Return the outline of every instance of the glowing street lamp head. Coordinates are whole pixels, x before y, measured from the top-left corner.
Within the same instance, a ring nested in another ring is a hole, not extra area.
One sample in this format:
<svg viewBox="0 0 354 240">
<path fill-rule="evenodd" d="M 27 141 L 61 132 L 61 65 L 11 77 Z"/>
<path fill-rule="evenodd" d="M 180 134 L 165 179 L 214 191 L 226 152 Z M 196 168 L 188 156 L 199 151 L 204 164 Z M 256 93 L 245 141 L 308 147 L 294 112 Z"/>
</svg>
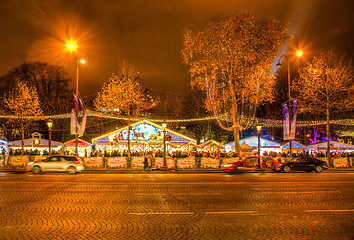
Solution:
<svg viewBox="0 0 354 240">
<path fill-rule="evenodd" d="M 67 49 L 71 52 L 75 52 L 77 48 L 77 45 L 75 41 L 71 40 L 67 41 L 66 45 Z"/>
<path fill-rule="evenodd" d="M 296 56 L 301 57 L 303 55 L 303 51 L 302 50 L 298 50 L 296 53 Z"/>
<path fill-rule="evenodd" d="M 80 59 L 80 63 L 83 64 L 87 63 L 86 62 L 86 60 L 82 59 Z"/>
</svg>

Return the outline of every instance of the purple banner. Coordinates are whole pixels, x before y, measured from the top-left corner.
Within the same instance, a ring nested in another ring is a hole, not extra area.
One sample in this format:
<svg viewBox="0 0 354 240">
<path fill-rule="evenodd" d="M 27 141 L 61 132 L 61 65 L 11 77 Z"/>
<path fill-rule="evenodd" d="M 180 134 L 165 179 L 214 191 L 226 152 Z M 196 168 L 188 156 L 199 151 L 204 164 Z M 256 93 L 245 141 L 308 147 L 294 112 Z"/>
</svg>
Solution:
<svg viewBox="0 0 354 240">
<path fill-rule="evenodd" d="M 284 140 L 289 140 L 289 111 L 288 107 L 287 102 L 286 102 L 282 104 L 283 112 L 283 128 Z"/>
<path fill-rule="evenodd" d="M 82 109 L 83 113 L 82 121 L 80 125 L 79 133 L 79 137 L 83 136 L 85 129 L 87 117 L 85 108 L 81 99 L 79 98 L 80 105 Z"/>
<path fill-rule="evenodd" d="M 71 134 L 74 135 L 78 134 L 80 138 L 81 137 L 85 131 L 86 121 L 87 116 L 86 115 L 86 111 L 83 104 L 82 100 L 79 98 L 74 94 L 74 104 L 71 113 Z M 83 112 L 82 122 L 80 124 L 78 121 L 77 114 L 79 110 L 79 103 L 81 107 Z"/>
<path fill-rule="evenodd" d="M 76 112 L 77 111 L 73 108 L 71 112 L 71 135 L 75 135 L 78 134 L 78 122 Z"/>
<path fill-rule="evenodd" d="M 71 135 L 75 135 L 78 134 L 79 130 L 78 128 L 79 128 L 77 116 L 77 111 L 79 107 L 78 104 L 78 100 L 76 95 L 74 94 L 73 93 L 74 97 L 74 101 L 73 106 L 71 113 Z"/>
<path fill-rule="evenodd" d="M 296 128 L 296 124 L 297 110 L 297 98 L 296 98 L 294 99 L 293 100 L 293 117 L 291 123 L 291 132 L 290 139 L 295 139 Z"/>
</svg>

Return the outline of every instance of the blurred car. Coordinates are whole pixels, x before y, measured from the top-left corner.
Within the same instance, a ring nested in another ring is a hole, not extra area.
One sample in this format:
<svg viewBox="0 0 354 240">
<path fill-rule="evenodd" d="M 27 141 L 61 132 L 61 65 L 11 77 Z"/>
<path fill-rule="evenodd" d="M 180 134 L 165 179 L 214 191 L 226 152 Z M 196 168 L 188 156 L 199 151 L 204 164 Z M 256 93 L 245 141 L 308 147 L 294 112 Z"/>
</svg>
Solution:
<svg viewBox="0 0 354 240">
<path fill-rule="evenodd" d="M 242 158 L 237 161 L 227 164 L 222 167 L 223 172 L 228 173 L 245 172 L 249 171 L 256 170 L 258 163 L 258 156 L 252 156 L 250 157 Z M 260 158 L 260 163 L 262 167 L 262 168 L 266 169 L 267 168 L 272 169 L 275 171 L 280 171 L 280 163 L 276 160 L 270 157 L 266 157 L 262 156 Z"/>
<path fill-rule="evenodd" d="M 287 173 L 293 171 L 301 171 L 310 172 L 315 171 L 318 173 L 322 172 L 324 170 L 328 169 L 328 166 L 326 162 L 315 158 L 309 157 L 301 157 L 297 158 L 294 158 L 280 165 L 280 171 L 286 172 Z"/>
<path fill-rule="evenodd" d="M 60 155 L 56 155 L 54 156 L 50 156 L 42 160 L 35 162 L 31 162 L 27 164 L 27 170 L 32 171 L 32 173 L 37 174 L 43 172 L 66 172 L 70 174 L 74 174 L 80 172 L 84 170 L 84 166 L 82 161 L 80 158 L 73 156 Z"/>
</svg>

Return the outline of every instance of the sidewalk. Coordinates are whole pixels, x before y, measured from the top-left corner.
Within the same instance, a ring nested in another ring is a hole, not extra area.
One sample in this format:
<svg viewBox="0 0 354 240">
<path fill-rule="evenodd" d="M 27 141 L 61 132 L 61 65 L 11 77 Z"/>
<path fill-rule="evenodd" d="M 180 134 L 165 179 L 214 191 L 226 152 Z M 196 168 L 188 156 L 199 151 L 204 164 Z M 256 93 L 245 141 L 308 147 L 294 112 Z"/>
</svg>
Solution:
<svg viewBox="0 0 354 240">
<path fill-rule="evenodd" d="M 199 173 L 223 173 L 223 171 L 218 169 L 181 169 L 175 170 L 171 169 L 167 171 L 159 170 L 153 170 L 143 171 L 143 169 L 128 169 L 120 168 L 116 169 L 112 168 L 86 168 L 84 172 L 85 173 L 119 173 L 138 174 L 142 174 L 149 173 L 147 174 L 170 173 L 178 173 L 183 174 L 190 173 L 188 174 Z M 354 168 L 331 168 L 333 169 L 329 169 L 322 171 L 325 173 L 337 173 L 344 172 L 342 173 L 349 172 L 354 172 Z M 274 171 L 268 169 L 264 172 L 270 173 L 274 173 Z M 253 171 L 249 171 L 249 173 L 254 173 L 261 172 L 255 170 Z M 302 171 L 298 171 L 296 172 L 300 172 Z"/>
<path fill-rule="evenodd" d="M 179 169 L 177 170 L 171 169 L 167 171 L 159 170 L 149 170 L 145 171 L 141 168 L 137 169 L 115 168 L 85 168 L 85 170 L 81 173 L 95 173 L 118 174 L 153 174 L 166 173 L 164 174 L 173 173 L 187 174 L 200 173 L 223 173 L 223 171 L 218 169 Z M 322 172 L 326 173 L 339 173 L 354 172 L 354 168 L 331 168 Z M 0 172 L 23 172 L 26 170 L 21 168 L 15 169 L 11 168 L 7 168 L 3 166 L 0 166 Z M 274 173 L 274 171 L 268 169 L 264 172 L 270 173 Z M 247 173 L 254 173 L 259 172 L 261 171 L 250 171 Z M 300 172 L 302 171 L 297 171 Z"/>
</svg>

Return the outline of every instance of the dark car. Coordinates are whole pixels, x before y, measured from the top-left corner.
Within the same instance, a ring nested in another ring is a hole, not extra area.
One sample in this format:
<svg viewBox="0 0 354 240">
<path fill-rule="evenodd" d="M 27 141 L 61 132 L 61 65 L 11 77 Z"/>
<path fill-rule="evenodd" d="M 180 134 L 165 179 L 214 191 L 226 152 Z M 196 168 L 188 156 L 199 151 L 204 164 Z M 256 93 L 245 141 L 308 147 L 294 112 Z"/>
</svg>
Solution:
<svg viewBox="0 0 354 240">
<path fill-rule="evenodd" d="M 27 170 L 29 170 L 36 174 L 43 172 L 66 172 L 70 174 L 74 174 L 76 173 L 84 170 L 84 166 L 82 161 L 79 157 L 63 155 L 56 155 L 54 156 L 50 156 L 42 160 L 35 162 L 31 162 L 27 164 Z"/>
<path fill-rule="evenodd" d="M 227 164 L 222 167 L 222 169 L 225 173 L 244 172 L 250 171 L 256 169 L 258 164 L 258 156 L 252 156 L 250 157 L 242 158 L 237 161 Z M 276 170 L 280 170 L 279 166 L 280 164 L 278 161 L 273 159 L 269 157 L 262 157 L 261 155 L 260 159 L 260 163 L 263 169 L 264 168 L 268 168 Z"/>
<path fill-rule="evenodd" d="M 319 173 L 323 171 L 324 170 L 328 169 L 328 166 L 326 162 L 315 158 L 309 157 L 302 157 L 298 158 L 294 158 L 280 165 L 280 171 L 286 172 L 287 173 L 293 171 L 301 171 L 310 172 L 315 171 Z"/>
</svg>

